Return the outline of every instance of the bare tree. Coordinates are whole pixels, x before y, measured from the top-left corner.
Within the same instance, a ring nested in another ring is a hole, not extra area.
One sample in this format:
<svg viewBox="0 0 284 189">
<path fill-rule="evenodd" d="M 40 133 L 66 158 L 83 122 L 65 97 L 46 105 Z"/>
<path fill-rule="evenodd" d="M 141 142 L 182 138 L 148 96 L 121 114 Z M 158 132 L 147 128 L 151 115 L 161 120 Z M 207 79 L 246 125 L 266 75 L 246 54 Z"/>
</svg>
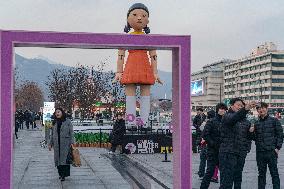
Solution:
<svg viewBox="0 0 284 189">
<path fill-rule="evenodd" d="M 109 82 L 108 91 L 109 89 L 111 96 L 112 94 L 112 98 L 111 105 L 116 109 L 114 110 L 116 113 L 117 109 L 117 105 L 123 102 L 125 102 L 125 91 L 124 86 L 123 86 L 118 82 Z M 111 71 L 107 73 L 110 81 L 114 81 L 113 80 L 115 76 L 115 73 L 112 71 Z"/>
<path fill-rule="evenodd" d="M 51 101 L 54 101 L 57 107 L 61 107 L 66 110 L 70 110 L 71 109 L 69 105 L 70 105 L 70 101 L 72 106 L 72 101 L 73 100 L 68 101 L 68 99 L 72 98 L 72 94 L 68 92 L 70 87 L 69 84 L 69 79 L 67 70 L 62 68 L 60 69 L 57 68 L 53 70 L 48 77 L 48 81 L 46 83 L 49 88 L 49 97 Z"/>
<path fill-rule="evenodd" d="M 44 98 L 43 93 L 39 86 L 34 82 L 29 81 L 25 81 L 25 82 L 15 89 L 15 100 L 16 108 L 27 109 L 31 110 L 32 111 L 39 111 L 39 110 L 43 103 Z"/>
<path fill-rule="evenodd" d="M 106 92 L 104 88 L 104 74 L 97 72 L 91 73 L 94 71 L 89 67 L 78 64 L 75 68 L 63 69 L 54 69 L 48 77 L 49 81 L 46 84 L 48 85 L 50 92 L 49 98 L 56 103 L 57 106 L 60 106 L 66 110 L 71 111 L 73 108 L 74 101 L 79 104 L 79 110 L 83 119 L 92 113 L 92 108 L 96 102 L 100 100 L 102 96 L 104 96 Z"/>
</svg>

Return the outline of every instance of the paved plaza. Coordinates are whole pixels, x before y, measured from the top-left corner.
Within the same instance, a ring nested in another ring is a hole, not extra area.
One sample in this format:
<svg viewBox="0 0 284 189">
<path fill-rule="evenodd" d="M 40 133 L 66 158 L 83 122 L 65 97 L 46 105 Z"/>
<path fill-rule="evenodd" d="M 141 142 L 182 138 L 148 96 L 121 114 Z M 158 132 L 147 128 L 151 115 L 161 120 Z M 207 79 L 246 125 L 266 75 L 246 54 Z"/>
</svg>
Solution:
<svg viewBox="0 0 284 189">
<path fill-rule="evenodd" d="M 48 151 L 48 149 L 41 147 L 40 142 L 44 139 L 43 134 L 40 130 L 20 130 L 18 134 L 20 139 L 15 140 L 14 148 L 13 177 L 13 185 L 15 189 L 29 189 L 33 188 L 38 189 L 106 189 L 155 188 L 173 188 L 172 171 L 172 162 L 161 162 L 165 159 L 163 154 L 152 154 L 140 155 L 142 154 L 122 155 L 118 154 L 114 155 L 107 154 L 107 149 L 99 148 L 79 148 L 81 155 L 82 167 L 71 167 L 71 176 L 66 178 L 64 182 L 59 181 L 58 177 L 57 170 L 54 166 L 53 157 L 53 151 Z M 243 175 L 243 189 L 257 189 L 257 169 L 255 159 L 255 149 L 254 145 L 252 151 L 247 157 Z M 193 154 L 193 188 L 199 188 L 201 181 L 196 173 L 198 169 L 199 161 L 199 154 Z M 284 153 L 282 149 L 279 158 L 279 167 L 281 182 L 281 188 L 284 188 Z M 267 183 L 267 188 L 272 188 L 270 175 L 268 170 Z M 211 183 L 210 188 L 217 189 L 220 185 L 216 183 Z M 172 154 L 168 154 L 168 159 L 172 161 Z"/>
</svg>

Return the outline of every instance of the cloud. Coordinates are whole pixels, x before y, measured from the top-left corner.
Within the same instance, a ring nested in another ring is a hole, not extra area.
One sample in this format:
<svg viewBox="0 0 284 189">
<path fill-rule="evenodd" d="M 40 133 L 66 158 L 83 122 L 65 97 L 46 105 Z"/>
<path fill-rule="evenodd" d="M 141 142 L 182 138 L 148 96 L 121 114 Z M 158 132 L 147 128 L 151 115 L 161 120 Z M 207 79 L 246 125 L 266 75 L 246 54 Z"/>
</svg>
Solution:
<svg viewBox="0 0 284 189">
<path fill-rule="evenodd" d="M 266 1 L 252 0 L 248 1 L 220 0 L 154 0 L 141 0 L 140 2 L 145 3 L 148 7 L 150 11 L 150 23 L 151 33 L 158 34 L 192 35 L 192 70 L 196 71 L 204 65 L 217 61 L 223 58 L 239 58 L 248 54 L 252 48 L 266 41 L 272 41 L 276 43 L 279 49 L 284 49 L 284 40 L 283 36 L 284 30 L 284 1 L 279 0 L 271 1 Z M 126 13 L 129 7 L 133 4 L 133 0 L 116 1 L 118 0 L 84 0 L 80 1 L 74 0 L 23 0 L 19 1 L 13 0 L 0 2 L 0 28 L 4 29 L 56 31 L 77 32 L 116 33 L 122 33 L 124 25 L 126 24 Z M 171 70 L 171 62 L 170 53 L 165 53 L 161 52 L 159 58 L 162 63 L 162 70 Z M 85 57 L 78 57 L 81 61 L 88 62 L 93 59 L 105 58 L 96 56 L 91 53 L 84 53 Z M 57 59 L 65 63 L 71 62 L 70 58 L 66 57 L 63 53 L 57 53 L 50 59 Z M 24 51 L 28 56 L 37 52 Z M 106 52 L 105 57 L 111 56 Z M 67 52 L 71 54 L 77 54 L 70 51 Z M 53 56 L 50 52 L 47 56 Z"/>
</svg>

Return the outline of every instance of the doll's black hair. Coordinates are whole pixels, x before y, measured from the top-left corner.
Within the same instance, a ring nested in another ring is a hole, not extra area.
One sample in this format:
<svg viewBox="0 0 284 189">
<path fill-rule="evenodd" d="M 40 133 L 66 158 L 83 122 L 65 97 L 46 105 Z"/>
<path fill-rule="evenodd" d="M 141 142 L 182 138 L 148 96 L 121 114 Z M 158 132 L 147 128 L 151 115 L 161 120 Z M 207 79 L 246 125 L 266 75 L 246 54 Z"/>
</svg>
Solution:
<svg viewBox="0 0 284 189">
<path fill-rule="evenodd" d="M 140 3 L 136 3 L 132 5 L 129 9 L 127 13 L 127 19 L 131 11 L 132 11 L 136 9 L 141 9 L 145 10 L 148 14 L 149 17 L 149 11 L 148 9 L 144 4 Z M 124 32 L 128 33 L 130 31 L 131 27 L 129 24 L 128 22 L 124 29 Z M 151 33 L 150 32 L 150 28 L 146 26 L 147 27 L 143 28 L 144 32 L 147 34 Z"/>
</svg>

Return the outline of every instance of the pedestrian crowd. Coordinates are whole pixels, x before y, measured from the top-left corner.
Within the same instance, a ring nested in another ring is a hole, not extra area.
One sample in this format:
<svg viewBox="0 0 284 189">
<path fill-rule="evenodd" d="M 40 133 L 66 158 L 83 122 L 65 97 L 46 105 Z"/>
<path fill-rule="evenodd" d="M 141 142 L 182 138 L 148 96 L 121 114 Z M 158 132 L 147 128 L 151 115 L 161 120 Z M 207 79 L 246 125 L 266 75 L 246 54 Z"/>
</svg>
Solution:
<svg viewBox="0 0 284 189">
<path fill-rule="evenodd" d="M 15 113 L 15 117 L 14 118 L 15 123 L 14 125 L 15 127 L 14 132 L 15 130 L 15 135 L 16 139 L 18 139 L 18 135 L 17 134 L 20 128 L 20 130 L 23 130 L 25 126 L 26 128 L 27 129 L 33 129 L 37 128 L 37 121 L 39 121 L 43 118 L 40 117 L 42 116 L 41 112 L 35 112 L 28 110 L 28 109 L 24 111 L 21 109 L 17 109 Z"/>
<path fill-rule="evenodd" d="M 256 148 L 256 159 L 258 170 L 258 189 L 265 189 L 266 183 L 266 174 L 268 166 L 272 180 L 273 189 L 280 189 L 280 181 L 277 164 L 279 153 L 283 143 L 283 129 L 278 117 L 273 117 L 268 114 L 268 104 L 264 102 L 253 102 L 245 103 L 240 97 L 231 99 L 229 108 L 223 103 L 217 103 L 215 112 L 209 111 L 206 117 L 201 108 L 197 109 L 197 114 L 193 120 L 193 124 L 196 130 L 198 148 L 200 153 L 200 162 L 198 174 L 202 180 L 200 189 L 205 189 L 209 188 L 210 182 L 219 182 L 218 173 L 218 168 L 220 172 L 220 189 L 231 189 L 234 185 L 234 189 L 241 189 L 242 179 L 242 174 L 245 163 L 246 156 L 251 150 L 252 141 L 254 141 Z M 252 123 L 248 118 L 255 107 L 259 116 Z"/>
</svg>

